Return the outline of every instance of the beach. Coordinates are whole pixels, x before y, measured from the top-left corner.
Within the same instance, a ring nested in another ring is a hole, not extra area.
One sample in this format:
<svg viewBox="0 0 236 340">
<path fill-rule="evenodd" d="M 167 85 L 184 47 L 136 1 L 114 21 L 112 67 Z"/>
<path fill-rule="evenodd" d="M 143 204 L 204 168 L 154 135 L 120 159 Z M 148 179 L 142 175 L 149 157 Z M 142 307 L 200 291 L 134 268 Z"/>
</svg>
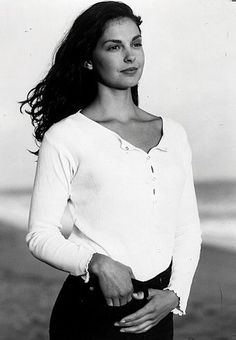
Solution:
<svg viewBox="0 0 236 340">
<path fill-rule="evenodd" d="M 222 183 L 211 185 L 204 183 L 196 187 L 203 233 L 203 243 L 200 260 L 193 283 L 188 305 L 186 316 L 175 316 L 174 320 L 175 328 L 175 340 L 236 340 L 236 296 L 235 292 L 236 282 L 236 240 L 235 231 L 236 221 L 234 209 L 236 184 Z M 0 335 L 0 340 L 41 340 L 48 339 L 48 326 L 51 310 L 59 290 L 67 274 L 52 268 L 34 258 L 30 254 L 26 246 L 25 241 L 30 194 L 28 190 L 11 190 L 1 195 L 0 222 Z"/>
</svg>

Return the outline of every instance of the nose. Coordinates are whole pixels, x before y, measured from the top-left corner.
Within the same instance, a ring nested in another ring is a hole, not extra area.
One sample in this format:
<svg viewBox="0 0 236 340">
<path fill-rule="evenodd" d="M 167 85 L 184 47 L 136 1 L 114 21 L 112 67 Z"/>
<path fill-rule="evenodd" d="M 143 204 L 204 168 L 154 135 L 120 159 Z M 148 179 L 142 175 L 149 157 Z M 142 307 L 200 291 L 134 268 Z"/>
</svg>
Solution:
<svg viewBox="0 0 236 340">
<path fill-rule="evenodd" d="M 132 63 L 134 62 L 136 58 L 132 53 L 132 51 L 128 50 L 127 50 L 125 55 L 124 60 L 126 63 Z"/>
</svg>

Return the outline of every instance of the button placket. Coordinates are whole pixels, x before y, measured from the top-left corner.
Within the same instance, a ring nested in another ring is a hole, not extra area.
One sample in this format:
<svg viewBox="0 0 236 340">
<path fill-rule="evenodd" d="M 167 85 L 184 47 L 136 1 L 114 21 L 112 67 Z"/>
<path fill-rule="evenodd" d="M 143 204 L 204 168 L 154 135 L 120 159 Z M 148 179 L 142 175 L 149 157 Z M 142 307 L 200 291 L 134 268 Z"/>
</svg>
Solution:
<svg viewBox="0 0 236 340">
<path fill-rule="evenodd" d="M 121 146 L 120 144 L 121 149 L 123 149 L 126 153 L 127 155 L 128 153 L 131 149 L 132 148 L 125 143 L 124 142 L 124 141 L 120 139 Z"/>
<path fill-rule="evenodd" d="M 148 165 L 148 166 L 151 172 L 152 189 L 153 203 L 154 204 L 158 203 L 157 202 L 156 195 L 156 191 L 157 189 L 155 183 L 157 180 L 155 173 L 154 166 L 151 161 L 151 156 L 149 155 L 145 157 L 149 164 Z"/>
</svg>

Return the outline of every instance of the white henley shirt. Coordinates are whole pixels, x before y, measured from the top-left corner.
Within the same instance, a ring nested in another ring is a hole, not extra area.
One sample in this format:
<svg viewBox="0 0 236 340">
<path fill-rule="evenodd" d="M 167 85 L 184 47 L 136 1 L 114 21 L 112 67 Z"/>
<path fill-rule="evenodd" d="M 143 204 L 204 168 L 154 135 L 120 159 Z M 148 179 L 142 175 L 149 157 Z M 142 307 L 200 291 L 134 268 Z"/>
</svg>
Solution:
<svg viewBox="0 0 236 340">
<path fill-rule="evenodd" d="M 200 257 L 201 233 L 192 173 L 191 152 L 185 131 L 181 125 L 169 118 L 163 117 L 163 134 L 160 142 L 147 153 L 143 150 L 133 145 L 113 131 L 85 116 L 80 111 L 54 124 L 45 134 L 40 149 L 35 178 L 29 218 L 29 230 L 26 238 L 28 246 L 34 256 L 52 266 L 77 276 L 81 275 L 88 281 L 87 266 L 94 252 L 104 254 L 132 268 L 135 278 L 142 281 L 150 279 L 166 269 L 172 260 L 172 270 L 170 282 L 167 288 L 174 291 L 180 299 L 179 308 L 172 311 L 176 314 L 182 315 L 186 313 L 187 302 L 193 278 Z M 67 203 L 71 212 L 74 224 L 73 230 L 68 240 L 61 234 L 61 219 Z"/>
</svg>

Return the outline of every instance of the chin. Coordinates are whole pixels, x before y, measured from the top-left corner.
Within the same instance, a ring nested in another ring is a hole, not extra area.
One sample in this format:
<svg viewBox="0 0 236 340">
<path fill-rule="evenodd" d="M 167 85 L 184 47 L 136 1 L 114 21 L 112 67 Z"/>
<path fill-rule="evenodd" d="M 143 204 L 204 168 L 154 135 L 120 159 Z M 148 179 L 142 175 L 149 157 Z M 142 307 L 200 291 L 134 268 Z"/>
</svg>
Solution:
<svg viewBox="0 0 236 340">
<path fill-rule="evenodd" d="M 123 88 L 126 89 L 131 88 L 137 85 L 138 85 L 138 81 L 131 81 L 133 82 L 129 82 L 125 84 L 123 84 Z"/>
<path fill-rule="evenodd" d="M 135 86 L 139 84 L 138 83 L 140 79 L 140 77 L 132 77 L 134 78 L 129 77 L 131 78 L 124 80 L 126 81 L 122 81 L 118 84 L 117 82 L 117 87 L 121 89 L 127 89 Z"/>
<path fill-rule="evenodd" d="M 119 90 L 126 90 L 135 86 L 139 84 L 138 83 L 141 77 L 139 76 L 141 75 L 136 75 L 136 76 L 124 78 L 122 79 L 117 79 L 113 81 L 104 80 L 100 80 L 101 83 L 107 87 L 108 87 Z"/>
<path fill-rule="evenodd" d="M 113 86 L 114 89 L 121 90 L 127 90 L 139 84 L 137 83 L 139 82 L 134 82 L 136 83 L 128 84 L 124 84 L 117 86 Z"/>
</svg>

